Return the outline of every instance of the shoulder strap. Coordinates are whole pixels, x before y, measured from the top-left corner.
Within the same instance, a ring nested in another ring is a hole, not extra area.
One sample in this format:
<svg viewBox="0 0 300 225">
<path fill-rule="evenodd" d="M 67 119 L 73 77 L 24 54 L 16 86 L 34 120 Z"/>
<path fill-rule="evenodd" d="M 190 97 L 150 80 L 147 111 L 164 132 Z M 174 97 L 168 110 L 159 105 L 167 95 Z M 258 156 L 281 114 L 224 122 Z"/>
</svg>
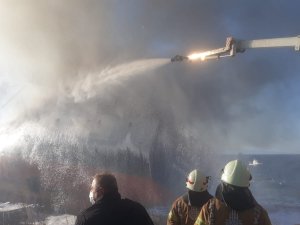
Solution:
<svg viewBox="0 0 300 225">
<path fill-rule="evenodd" d="M 189 199 L 188 194 L 184 194 L 182 197 L 183 201 L 187 204 L 189 203 Z"/>
<path fill-rule="evenodd" d="M 183 214 L 182 201 L 180 200 L 178 200 L 176 204 L 177 212 L 177 213 L 181 220 L 183 218 Z M 183 200 L 184 202 L 184 199 Z"/>
<path fill-rule="evenodd" d="M 254 223 L 252 224 L 257 225 L 259 223 L 259 219 L 261 214 L 261 209 L 257 204 L 254 208 L 254 222 L 253 220 Z"/>
<path fill-rule="evenodd" d="M 209 208 L 208 206 L 209 212 L 209 225 L 215 225 L 215 199 L 211 199 L 210 201 L 209 199 Z"/>
</svg>

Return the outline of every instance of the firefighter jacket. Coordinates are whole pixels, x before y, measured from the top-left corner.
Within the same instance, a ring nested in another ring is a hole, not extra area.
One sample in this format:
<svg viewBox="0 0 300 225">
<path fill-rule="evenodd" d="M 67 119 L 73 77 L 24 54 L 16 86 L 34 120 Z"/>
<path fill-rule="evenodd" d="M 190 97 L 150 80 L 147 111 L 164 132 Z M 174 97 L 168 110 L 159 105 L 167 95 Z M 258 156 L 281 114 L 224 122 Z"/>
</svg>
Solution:
<svg viewBox="0 0 300 225">
<path fill-rule="evenodd" d="M 136 202 L 132 201 L 128 199 L 121 199 L 119 192 L 114 194 L 105 195 L 102 199 L 98 201 L 90 207 L 85 210 L 78 215 L 76 221 L 75 225 L 101 225 L 99 224 L 108 225 L 154 225 L 150 217 L 144 207 L 140 204 Z"/>
<path fill-rule="evenodd" d="M 217 198 L 213 198 L 206 203 L 202 208 L 200 213 L 196 221 L 195 225 L 271 225 L 269 217 L 265 209 L 257 203 L 252 208 L 240 211 L 233 210 L 224 203 Z"/>
<path fill-rule="evenodd" d="M 200 211 L 202 206 L 212 197 L 206 190 L 205 192 L 201 192 L 201 198 L 199 199 L 198 200 L 196 205 L 192 205 L 188 194 L 186 194 L 182 196 L 175 200 L 175 201 L 172 205 L 172 207 L 168 215 L 167 224 L 168 225 L 194 225 L 195 222 Z"/>
</svg>

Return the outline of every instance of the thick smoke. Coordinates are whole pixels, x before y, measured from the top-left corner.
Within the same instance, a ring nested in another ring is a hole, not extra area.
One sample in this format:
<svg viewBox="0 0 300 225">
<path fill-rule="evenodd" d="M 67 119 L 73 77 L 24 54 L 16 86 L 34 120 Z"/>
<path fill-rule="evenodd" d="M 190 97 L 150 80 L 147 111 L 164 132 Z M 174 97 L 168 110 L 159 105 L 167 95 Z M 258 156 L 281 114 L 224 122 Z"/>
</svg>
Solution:
<svg viewBox="0 0 300 225">
<path fill-rule="evenodd" d="M 173 114 L 176 121 L 181 120 L 189 132 L 196 133 L 198 139 L 215 148 L 224 148 L 240 151 L 246 146 L 279 150 L 286 145 L 286 127 L 290 125 L 280 121 L 288 112 L 295 116 L 289 106 L 279 107 L 282 96 L 289 95 L 289 89 L 295 86 L 290 80 L 295 78 L 297 56 L 290 50 L 272 50 L 268 52 L 262 50 L 250 51 L 230 61 L 222 62 L 210 62 L 206 64 L 183 67 L 178 65 L 149 73 L 147 77 L 136 77 L 123 82 L 122 87 L 97 87 L 97 76 L 109 68 L 141 58 L 165 57 L 180 53 L 217 47 L 222 46 L 226 36 L 234 36 L 247 39 L 293 35 L 297 35 L 298 22 L 296 8 L 283 2 L 272 3 L 255 1 L 248 4 L 233 1 L 222 3 L 207 1 L 171 1 L 131 1 L 124 4 L 117 1 L 79 1 L 65 2 L 57 1 L 29 2 L 3 1 L 1 5 L 1 14 L 5 19 L 1 20 L 1 73 L 10 77 L 15 88 L 8 88 L 10 92 L 3 101 L 4 111 L 12 112 L 7 116 L 2 112 L 2 122 L 12 117 L 21 124 L 26 120 L 43 121 L 49 126 L 58 120 L 67 129 L 80 127 L 91 132 L 97 129 L 92 127 L 95 123 L 88 124 L 87 118 L 93 118 L 104 125 L 108 120 L 93 115 L 99 101 L 105 102 L 101 109 L 111 116 L 119 112 L 123 121 L 129 121 L 125 114 L 130 114 L 127 108 L 123 108 L 122 104 L 129 106 L 126 101 L 130 101 L 135 106 L 129 108 L 141 115 L 149 113 L 148 105 L 155 104 L 153 111 Z M 292 136 L 296 139 L 298 127 L 292 129 Z M 89 98 L 85 102 L 77 103 L 78 98 Z M 272 145 L 282 134 L 285 139 Z M 105 133 L 113 133 L 114 125 L 110 124 L 110 130 Z M 270 116 L 268 111 L 279 111 Z M 295 151 L 292 142 L 289 151 Z M 115 126 L 120 127 L 120 121 L 116 121 Z M 256 16 L 249 16 L 255 10 Z M 9 101 L 16 93 L 18 96 Z"/>
</svg>

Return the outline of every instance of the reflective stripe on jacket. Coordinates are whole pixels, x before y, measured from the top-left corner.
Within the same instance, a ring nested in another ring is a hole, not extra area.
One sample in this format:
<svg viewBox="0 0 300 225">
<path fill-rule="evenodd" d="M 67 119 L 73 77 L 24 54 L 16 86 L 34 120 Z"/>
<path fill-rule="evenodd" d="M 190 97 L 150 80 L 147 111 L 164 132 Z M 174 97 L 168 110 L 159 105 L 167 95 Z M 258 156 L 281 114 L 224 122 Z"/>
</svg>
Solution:
<svg viewBox="0 0 300 225">
<path fill-rule="evenodd" d="M 269 217 L 265 209 L 257 203 L 254 208 L 242 211 L 236 211 L 231 209 L 219 200 L 215 198 L 213 198 L 206 203 L 202 208 L 200 213 L 194 225 L 271 225 Z"/>
</svg>

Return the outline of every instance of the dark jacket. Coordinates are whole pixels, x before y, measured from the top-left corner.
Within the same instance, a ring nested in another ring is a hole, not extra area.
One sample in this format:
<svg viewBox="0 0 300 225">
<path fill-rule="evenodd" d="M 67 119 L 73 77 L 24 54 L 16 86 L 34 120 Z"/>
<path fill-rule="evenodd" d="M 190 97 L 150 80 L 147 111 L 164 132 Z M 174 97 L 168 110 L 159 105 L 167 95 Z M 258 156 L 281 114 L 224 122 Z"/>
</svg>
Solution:
<svg viewBox="0 0 300 225">
<path fill-rule="evenodd" d="M 106 195 L 99 201 L 98 201 L 93 205 L 82 212 L 77 216 L 76 225 L 154 225 L 150 217 L 144 207 L 140 204 L 136 202 L 132 201 L 128 199 L 121 199 L 120 193 L 115 193 L 117 194 L 112 194 Z"/>
</svg>

